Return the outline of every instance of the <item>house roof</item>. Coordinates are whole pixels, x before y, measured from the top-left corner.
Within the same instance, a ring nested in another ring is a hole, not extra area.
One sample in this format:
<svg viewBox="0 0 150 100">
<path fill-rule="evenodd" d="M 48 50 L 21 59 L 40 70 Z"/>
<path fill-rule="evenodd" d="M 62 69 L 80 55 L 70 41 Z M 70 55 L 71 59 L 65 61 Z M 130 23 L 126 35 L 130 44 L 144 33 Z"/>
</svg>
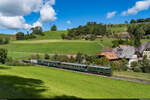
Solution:
<svg viewBox="0 0 150 100">
<path fill-rule="evenodd" d="M 145 50 L 150 48 L 150 42 L 147 42 L 143 43 L 135 50 L 141 53 L 143 53 Z"/>
<path fill-rule="evenodd" d="M 110 60 L 114 60 L 118 59 L 117 55 L 113 52 L 102 52 L 98 55 L 102 56 L 106 56 L 105 57 Z"/>
<path fill-rule="evenodd" d="M 114 49 L 113 48 L 113 52 L 115 52 L 115 53 L 118 57 L 119 58 L 124 58 L 122 57 L 128 58 L 132 58 L 133 56 L 134 54 L 135 56 L 135 48 L 132 46 L 127 46 L 123 45 L 125 46 L 120 46 Z"/>
</svg>

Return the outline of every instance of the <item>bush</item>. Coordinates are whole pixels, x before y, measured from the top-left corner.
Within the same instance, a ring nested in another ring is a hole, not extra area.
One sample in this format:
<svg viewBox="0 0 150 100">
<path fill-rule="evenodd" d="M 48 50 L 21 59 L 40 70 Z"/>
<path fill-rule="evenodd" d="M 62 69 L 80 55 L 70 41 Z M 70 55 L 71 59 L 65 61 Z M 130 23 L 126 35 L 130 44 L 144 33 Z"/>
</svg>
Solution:
<svg viewBox="0 0 150 100">
<path fill-rule="evenodd" d="M 31 66 L 35 64 L 27 64 L 22 62 L 18 60 L 13 60 L 12 58 L 8 58 L 10 59 L 7 59 L 6 65 L 11 66 Z"/>
<path fill-rule="evenodd" d="M 51 28 L 51 31 L 56 31 L 57 30 L 57 26 L 55 25 L 54 24 Z"/>
<path fill-rule="evenodd" d="M 111 62 L 111 66 L 112 70 L 121 71 L 122 64 L 118 61 L 114 61 L 116 62 Z"/>
<path fill-rule="evenodd" d="M 24 40 L 24 33 L 23 32 L 19 32 L 17 33 L 16 34 L 16 39 L 19 40 Z"/>
<path fill-rule="evenodd" d="M 44 58 L 48 60 L 49 58 L 50 60 L 50 56 L 47 54 L 46 53 Z"/>
<path fill-rule="evenodd" d="M 37 60 L 41 59 L 41 56 L 38 54 L 34 55 L 30 55 L 32 56 L 28 59 L 30 60 L 31 59 L 37 59 Z"/>
<path fill-rule="evenodd" d="M 90 39 L 92 41 L 94 41 L 96 38 L 95 34 L 94 36 L 93 34 Z"/>
<path fill-rule="evenodd" d="M 142 69 L 139 67 L 134 67 L 133 70 L 135 72 L 142 72 Z"/>
<path fill-rule="evenodd" d="M 0 63 L 5 64 L 5 63 L 7 59 L 7 53 L 8 53 L 7 49 L 5 49 L 1 48 L 0 51 Z"/>
<path fill-rule="evenodd" d="M 7 38 L 4 38 L 0 37 L 0 44 L 8 44 L 9 42 L 9 38 L 5 37 Z"/>
<path fill-rule="evenodd" d="M 99 65 L 105 66 L 108 67 L 110 66 L 110 62 L 109 59 L 108 59 L 105 57 L 101 58 L 99 60 Z"/>
</svg>

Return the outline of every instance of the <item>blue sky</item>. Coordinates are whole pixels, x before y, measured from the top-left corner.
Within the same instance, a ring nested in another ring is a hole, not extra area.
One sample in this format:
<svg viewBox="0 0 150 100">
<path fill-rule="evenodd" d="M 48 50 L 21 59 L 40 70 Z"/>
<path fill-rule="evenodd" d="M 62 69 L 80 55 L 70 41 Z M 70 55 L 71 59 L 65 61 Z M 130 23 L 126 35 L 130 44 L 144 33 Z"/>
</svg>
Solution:
<svg viewBox="0 0 150 100">
<path fill-rule="evenodd" d="M 45 1 L 42 6 L 36 11 L 30 11 L 26 15 L 26 12 L 23 8 L 24 13 L 13 14 L 10 14 L 9 17 L 20 16 L 22 16 L 25 22 L 19 25 L 24 26 L 26 24 L 31 26 L 32 25 L 37 22 L 40 22 L 40 26 L 42 24 L 44 30 L 49 30 L 51 25 L 56 24 L 59 30 L 64 30 L 69 28 L 76 27 L 79 25 L 83 25 L 87 23 L 89 21 L 95 21 L 98 23 L 104 23 L 106 24 L 111 23 L 115 24 L 124 23 L 125 20 L 129 20 L 133 19 L 144 18 L 150 17 L 150 8 L 149 10 L 150 4 L 150 0 L 45 0 Z M 18 24 L 15 26 L 11 27 L 9 22 L 8 24 L 2 23 L 3 28 L 0 27 L 0 32 L 1 33 L 7 33 L 11 34 L 20 31 L 24 31 L 24 29 L 25 28 L 17 26 Z M 42 15 L 41 11 L 42 7 L 44 12 L 44 7 L 46 4 L 45 2 L 54 2 L 52 3 L 48 3 L 48 8 L 53 8 L 46 11 L 45 9 L 45 12 L 50 14 L 52 15 L 46 16 L 46 14 Z M 8 16 L 8 14 L 4 13 L 3 9 L 5 8 L 1 7 L 0 8 L 0 14 L 3 13 L 4 18 Z M 18 18 L 14 21 L 13 19 L 12 22 L 14 22 L 19 20 L 22 18 Z M 0 0 L 0 5 L 1 6 L 1 4 L 4 4 L 4 2 L 1 2 L 3 0 Z M 9 13 L 14 11 L 12 10 L 11 10 L 7 12 Z M 32 4 L 36 0 L 30 0 L 33 1 Z M 12 4 L 15 8 L 16 5 Z M 0 21 L 1 21 L 1 19 L 3 22 L 0 15 Z M 13 0 L 17 2 L 19 1 L 17 0 Z M 5 2 L 6 5 L 8 5 L 7 2 Z M 107 15 L 109 12 L 109 18 Z M 39 2 L 40 4 L 40 0 L 38 0 Z M 0 22 L 0 25 L 1 27 L 1 22 Z M 9 28 L 7 25 L 9 24 Z M 54 12 L 51 11 L 54 10 Z M 44 16 L 46 17 L 41 17 Z"/>
</svg>

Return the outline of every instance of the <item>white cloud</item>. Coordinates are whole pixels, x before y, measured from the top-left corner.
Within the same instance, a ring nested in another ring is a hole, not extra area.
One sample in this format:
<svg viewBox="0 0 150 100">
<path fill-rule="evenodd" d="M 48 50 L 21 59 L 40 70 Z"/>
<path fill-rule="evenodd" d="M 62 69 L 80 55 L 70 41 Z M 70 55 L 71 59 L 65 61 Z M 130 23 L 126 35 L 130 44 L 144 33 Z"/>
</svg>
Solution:
<svg viewBox="0 0 150 100">
<path fill-rule="evenodd" d="M 32 25 L 27 24 L 24 17 L 26 15 L 32 14 L 30 13 L 35 12 L 40 12 L 40 17 L 38 21 L 34 23 L 33 24 L 32 26 L 42 26 L 44 22 L 45 23 L 51 21 L 56 20 L 56 13 L 52 6 L 53 5 L 55 4 L 55 0 L 0 0 L 0 28 L 15 29 L 28 29 L 32 27 L 30 26 Z"/>
<path fill-rule="evenodd" d="M 44 23 L 45 23 L 56 20 L 57 18 L 56 17 L 56 13 L 52 6 L 53 5 L 55 4 L 55 0 L 49 0 L 51 1 L 47 1 L 42 7 L 40 11 L 40 17 L 38 21 L 33 24 L 33 27 L 38 26 L 42 26 L 43 24 Z"/>
<path fill-rule="evenodd" d="M 42 28 L 42 23 L 38 21 L 34 23 L 32 27 L 41 26 Z"/>
<path fill-rule="evenodd" d="M 39 19 L 42 23 L 49 22 L 49 21 L 53 21 L 56 20 L 56 13 L 55 10 L 52 8 L 52 4 L 54 4 L 54 0 L 49 1 L 45 5 L 43 5 L 43 7 L 41 8 L 41 10 L 40 10 L 40 15 L 41 15 L 40 19 Z M 52 2 L 53 1 L 53 2 Z"/>
<path fill-rule="evenodd" d="M 69 20 L 65 23 L 69 24 L 73 23 Z"/>
<path fill-rule="evenodd" d="M 107 13 L 107 17 L 108 19 L 113 17 L 118 13 L 115 11 L 113 12 L 111 12 Z"/>
<path fill-rule="evenodd" d="M 0 15 L 0 27 L 2 28 L 15 29 L 26 29 L 30 28 L 30 25 L 26 24 L 25 21 L 24 17 L 20 16 L 11 17 L 9 16 L 4 16 Z"/>
<path fill-rule="evenodd" d="M 123 16 L 132 14 L 132 15 L 136 14 L 141 11 L 149 9 L 150 5 L 150 0 L 144 0 L 142 1 L 137 1 L 134 7 L 130 8 L 126 11 L 122 12 L 121 16 L 122 14 Z"/>
<path fill-rule="evenodd" d="M 30 14 L 32 12 L 38 12 L 42 6 L 43 2 L 43 0 L 0 0 L 0 13 L 4 16 L 22 16 Z"/>
</svg>

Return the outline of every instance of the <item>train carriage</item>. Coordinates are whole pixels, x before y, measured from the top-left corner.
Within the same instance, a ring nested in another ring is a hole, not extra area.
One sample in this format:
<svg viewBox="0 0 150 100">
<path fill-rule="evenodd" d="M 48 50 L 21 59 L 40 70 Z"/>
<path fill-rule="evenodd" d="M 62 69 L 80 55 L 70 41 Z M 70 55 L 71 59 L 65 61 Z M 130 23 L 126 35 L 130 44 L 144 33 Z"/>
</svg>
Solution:
<svg viewBox="0 0 150 100">
<path fill-rule="evenodd" d="M 91 65 L 89 66 L 88 67 L 88 71 L 93 73 L 107 75 L 111 75 L 112 74 L 111 69 L 110 67 L 96 66 Z"/>
<path fill-rule="evenodd" d="M 69 63 L 62 62 L 61 65 L 63 68 L 75 70 L 80 71 L 86 71 L 87 67 L 87 66 L 83 64 L 79 64 Z"/>
</svg>

